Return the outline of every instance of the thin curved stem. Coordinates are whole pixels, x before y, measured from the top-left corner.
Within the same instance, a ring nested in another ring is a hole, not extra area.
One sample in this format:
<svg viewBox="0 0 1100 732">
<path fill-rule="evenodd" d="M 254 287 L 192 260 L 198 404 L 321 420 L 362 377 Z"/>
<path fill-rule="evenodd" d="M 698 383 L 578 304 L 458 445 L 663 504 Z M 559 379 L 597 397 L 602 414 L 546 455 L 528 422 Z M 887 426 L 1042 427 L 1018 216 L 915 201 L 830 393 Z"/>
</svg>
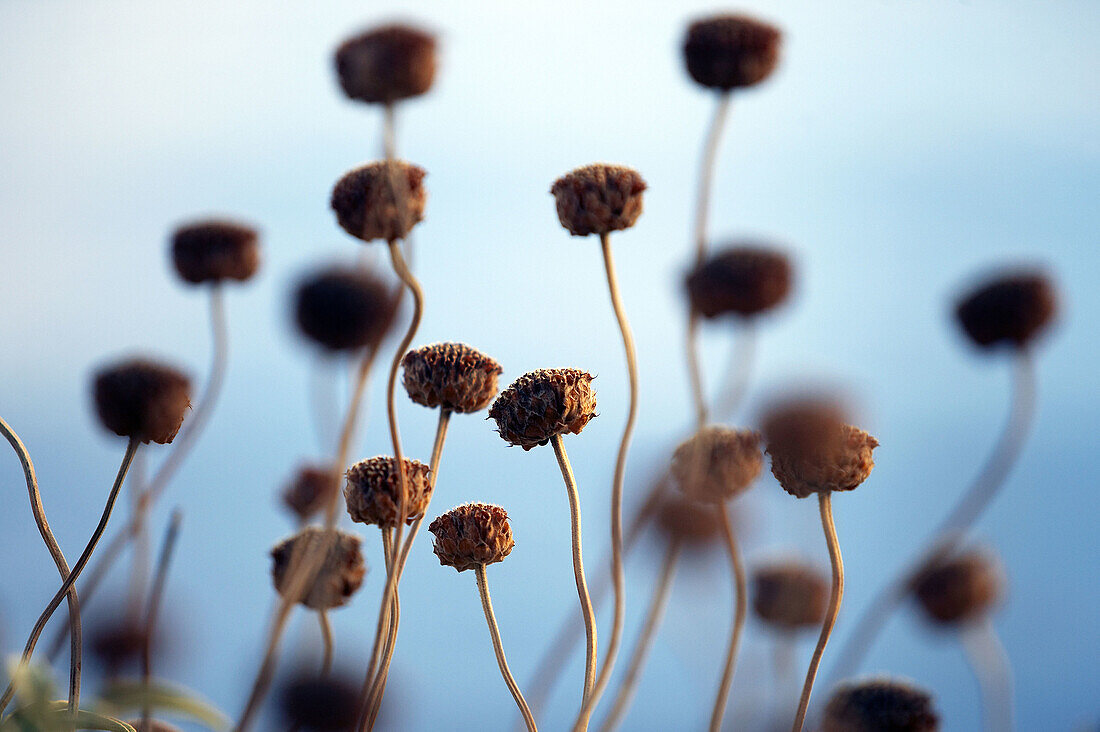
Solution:
<svg viewBox="0 0 1100 732">
<path fill-rule="evenodd" d="M 1006 651 L 998 636 L 990 618 L 986 617 L 978 621 L 971 627 L 962 628 L 960 635 L 965 654 L 979 684 L 983 700 L 984 727 L 992 732 L 1010 732 L 1015 729 L 1013 679 L 1011 664 Z"/>
<path fill-rule="evenodd" d="M 355 434 L 355 427 L 359 420 L 360 411 L 366 386 L 378 349 L 370 345 L 361 358 L 356 371 L 352 392 L 342 426 L 333 465 L 333 480 L 337 486 L 348 464 L 351 447 Z M 329 529 L 336 527 L 337 509 L 340 504 L 341 491 L 335 490 L 331 492 L 326 511 L 325 526 Z"/>
<path fill-rule="evenodd" d="M 698 331 L 699 317 L 697 312 L 692 308 L 689 314 L 685 343 L 688 371 L 696 417 L 696 429 L 701 429 L 707 425 L 709 417 L 701 367 L 697 351 L 698 343 Z"/>
<path fill-rule="evenodd" d="M 23 442 L 1 416 L 0 419 L 0 431 L 11 445 L 21 464 L 26 481 L 32 513 L 40 534 L 63 580 L 69 575 L 70 571 L 68 564 L 50 528 L 41 500 L 35 468 L 28 451 Z M 77 594 L 77 590 L 75 586 L 69 588 L 67 596 L 69 618 L 70 654 L 70 678 L 68 702 L 68 711 L 73 714 L 79 707 L 82 664 L 82 629 L 79 600 Z"/>
<path fill-rule="evenodd" d="M 372 730 L 379 714 L 388 679 L 389 662 L 392 658 L 395 647 L 397 635 L 396 631 L 400 621 L 400 607 L 399 590 L 395 589 L 389 613 L 386 617 L 387 625 L 387 634 L 383 657 L 386 663 L 374 680 L 369 696 L 368 712 L 364 720 L 363 729 Z M 395 564 L 397 557 L 396 546 L 392 530 L 387 528 L 383 530 L 383 538 L 387 567 L 387 571 L 392 573 L 397 571 Z"/>
<path fill-rule="evenodd" d="M 755 360 L 756 340 L 756 330 L 752 320 L 745 319 L 742 325 L 740 337 L 735 338 L 730 366 L 716 406 L 714 410 L 718 420 L 732 419 L 744 401 Z"/>
<path fill-rule="evenodd" d="M 731 563 L 731 570 L 735 595 L 735 608 L 725 663 L 721 680 L 712 713 L 709 729 L 713 732 L 720 731 L 732 683 L 740 641 L 747 613 L 747 583 L 741 556 L 726 508 L 725 504 L 716 504 L 715 509 L 720 521 Z"/>
<path fill-rule="evenodd" d="M 147 605 L 144 622 L 142 652 L 142 679 L 147 691 L 152 679 L 152 642 L 154 637 L 157 617 L 165 589 L 168 570 L 173 550 L 177 540 L 182 520 L 182 512 L 177 508 L 172 515 L 158 560 L 157 568 Z M 142 729 L 150 729 L 152 709 L 146 705 L 142 711 Z"/>
<path fill-rule="evenodd" d="M 485 565 L 479 565 L 475 568 L 477 584 L 486 620 L 488 624 L 497 661 L 502 675 L 522 715 L 529 732 L 537 732 L 537 728 L 534 718 L 508 666 L 504 651 L 487 584 Z"/>
<path fill-rule="evenodd" d="M 139 452 L 135 457 L 129 476 L 129 492 L 132 496 L 131 523 L 134 527 L 134 546 L 131 555 L 131 563 L 126 611 L 128 615 L 127 622 L 132 625 L 137 626 L 141 624 L 140 616 L 144 608 L 148 580 L 149 576 L 150 538 L 142 500 L 147 486 L 146 475 L 147 452 Z"/>
<path fill-rule="evenodd" d="M 679 540 L 674 539 L 669 542 L 660 573 L 641 632 L 637 640 L 624 677 L 611 709 L 601 728 L 601 732 L 610 732 L 619 726 L 634 697 L 644 667 L 669 601 L 676 567 L 682 545 Z"/>
<path fill-rule="evenodd" d="M 391 102 L 383 105 L 383 155 L 386 160 L 393 160 L 396 156 L 396 135 L 395 104 Z"/>
<path fill-rule="evenodd" d="M 278 651 L 281 638 L 294 603 L 279 599 L 278 608 L 271 627 L 265 654 L 244 710 L 238 723 L 234 728 L 235 732 L 243 732 L 250 728 L 253 719 L 270 685 L 274 675 Z"/>
<path fill-rule="evenodd" d="M 831 492 L 825 491 L 818 494 L 821 520 L 829 552 L 832 570 L 832 587 L 829 605 L 824 619 L 821 632 L 806 675 L 797 712 L 792 728 L 792 732 L 801 732 L 805 719 L 812 690 L 820 662 L 838 614 L 843 595 L 844 583 L 844 568 L 831 507 Z"/>
<path fill-rule="evenodd" d="M 322 663 L 320 675 L 322 679 L 327 677 L 331 671 L 333 661 L 334 649 L 334 642 L 331 624 L 326 610 L 320 610 L 317 614 L 322 638 L 323 652 Z"/>
</svg>

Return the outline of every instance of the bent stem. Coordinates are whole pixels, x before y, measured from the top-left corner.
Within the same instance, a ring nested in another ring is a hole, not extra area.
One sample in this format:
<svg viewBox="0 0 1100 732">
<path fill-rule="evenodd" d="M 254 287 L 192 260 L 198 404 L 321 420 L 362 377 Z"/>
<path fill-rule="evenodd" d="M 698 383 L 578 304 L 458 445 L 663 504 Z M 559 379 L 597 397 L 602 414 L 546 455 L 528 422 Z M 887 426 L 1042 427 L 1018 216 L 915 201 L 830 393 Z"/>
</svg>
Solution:
<svg viewBox="0 0 1100 732">
<path fill-rule="evenodd" d="M 326 678 L 329 674 L 332 666 L 334 646 L 333 635 L 330 621 L 326 610 L 319 610 L 317 613 L 320 631 L 322 636 L 323 652 L 322 663 L 320 675 L 322 679 Z"/>
<path fill-rule="evenodd" d="M 716 504 L 715 508 L 720 521 L 730 558 L 735 597 L 735 608 L 725 663 L 719 689 L 713 709 L 709 728 L 711 732 L 719 732 L 732 684 L 739 644 L 747 613 L 747 582 L 742 561 L 726 508 L 724 504 Z"/>
<path fill-rule="evenodd" d="M 743 402 L 746 394 L 755 359 L 756 341 L 756 330 L 752 320 L 745 320 L 741 329 L 740 337 L 735 339 L 730 366 L 715 411 L 718 419 L 732 419 Z"/>
<path fill-rule="evenodd" d="M 172 515 L 159 557 L 156 572 L 148 601 L 144 624 L 142 644 L 142 682 L 148 695 L 152 677 L 152 644 L 158 612 L 164 594 L 168 570 L 173 550 L 177 540 L 182 519 L 182 512 L 177 508 Z M 151 707 L 146 704 L 142 711 L 142 729 L 146 730 L 151 729 Z"/>
<path fill-rule="evenodd" d="M 481 564 L 475 567 L 477 584 L 486 620 L 488 624 L 497 661 L 502 675 L 522 715 L 529 732 L 537 732 L 535 721 L 529 708 L 508 666 L 504 651 L 487 584 L 485 565 Z"/>
<path fill-rule="evenodd" d="M 999 639 L 991 620 L 987 617 L 980 620 L 971 627 L 962 628 L 960 636 L 966 657 L 979 684 L 983 700 L 983 713 L 986 730 L 1010 732 L 1015 728 L 1014 722 L 1013 679 L 1011 664 L 1006 651 Z"/>
<path fill-rule="evenodd" d="M 381 701 L 388 678 L 388 665 L 384 673 L 379 667 L 379 673 L 373 678 L 367 677 L 371 684 L 369 688 L 368 703 L 363 721 L 363 729 L 372 729 L 380 709 Z M 378 628 L 382 629 L 384 624 L 386 634 L 382 657 L 384 659 L 391 659 L 396 641 L 396 627 L 399 622 L 400 605 L 396 590 L 392 601 L 384 615 L 380 615 Z M 385 565 L 388 574 L 393 574 L 396 570 L 396 548 L 393 529 L 389 527 L 382 527 L 381 532 L 383 544 Z"/>
</svg>

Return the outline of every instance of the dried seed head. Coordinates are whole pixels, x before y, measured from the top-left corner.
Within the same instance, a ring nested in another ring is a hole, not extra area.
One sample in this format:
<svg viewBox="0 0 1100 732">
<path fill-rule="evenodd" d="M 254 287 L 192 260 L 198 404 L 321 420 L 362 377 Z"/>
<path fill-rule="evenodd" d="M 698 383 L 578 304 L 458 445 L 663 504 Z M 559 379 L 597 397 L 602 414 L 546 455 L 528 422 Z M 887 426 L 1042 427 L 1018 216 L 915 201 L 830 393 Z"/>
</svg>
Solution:
<svg viewBox="0 0 1100 732">
<path fill-rule="evenodd" d="M 410 399 L 414 402 L 430 408 L 441 407 L 457 413 L 472 413 L 485 409 L 498 392 L 497 379 L 503 370 L 495 360 L 464 344 L 456 343 L 441 343 L 427 346 L 408 352 L 403 359 L 403 382 Z"/>
<path fill-rule="evenodd" d="M 957 303 L 956 314 L 960 324 L 973 342 L 982 348 L 1005 344 L 1017 348 L 1024 348 L 1051 323 L 1057 313 L 1057 298 L 1054 286 L 1048 276 L 1039 272 L 1015 272 L 995 277 L 969 293 Z"/>
<path fill-rule="evenodd" d="M 685 281 L 692 309 L 708 318 L 730 313 L 746 317 L 755 315 L 775 307 L 787 298 L 791 285 L 791 266 L 787 256 L 772 250 L 749 246 L 740 246 L 721 251 L 695 269 Z"/>
<path fill-rule="evenodd" d="M 133 438 L 144 443 L 154 442 L 162 444 L 171 443 L 179 429 L 190 404 L 190 381 L 186 376 L 173 368 L 147 360 L 133 359 L 106 367 L 96 373 L 93 387 L 94 399 L 100 421 L 109 430 L 121 436 Z"/>
<path fill-rule="evenodd" d="M 500 436 L 511 444 L 529 450 L 540 445 L 546 445 L 553 436 L 566 433 L 579 434 L 587 423 L 595 416 L 596 402 L 595 394 L 591 387 L 592 375 L 584 371 L 571 368 L 558 369 L 540 369 L 525 374 L 517 379 L 497 397 L 489 411 L 489 417 L 495 420 Z"/>
<path fill-rule="evenodd" d="M 307 521 L 325 507 L 338 488 L 338 484 L 332 468 L 326 466 L 306 465 L 298 469 L 292 481 L 282 493 L 282 500 L 285 506 L 303 522 Z"/>
<path fill-rule="evenodd" d="M 295 315 L 300 331 L 308 338 L 324 348 L 332 351 L 351 350 L 375 345 L 382 339 L 392 322 L 394 314 L 394 300 L 387 287 L 381 280 L 361 268 L 334 266 L 305 277 L 298 286 L 295 297 Z"/>
<path fill-rule="evenodd" d="M 386 25 L 372 30 L 347 40 L 338 47 L 335 56 L 335 64 L 342 89 L 349 98 L 369 103 L 389 103 L 423 94 L 431 88 L 436 68 L 436 40 L 432 35 L 422 30 L 404 25 Z"/>
<path fill-rule="evenodd" d="M 670 468 L 672 475 L 681 491 L 694 500 L 705 502 L 723 502 L 745 491 L 760 474 L 763 464 L 759 433 L 748 430 L 736 430 L 719 426 L 709 426 L 703 428 L 677 448 L 673 455 Z"/>
<path fill-rule="evenodd" d="M 781 34 L 778 29 L 768 24 L 743 16 L 724 15 L 696 21 L 689 26 L 683 47 L 688 72 L 699 85 L 727 91 L 736 88 L 752 86 L 766 79 L 774 70 L 778 62 Z"/>
<path fill-rule="evenodd" d="M 712 505 L 706 505 L 681 497 L 674 497 L 664 501 L 657 510 L 657 525 L 670 540 L 676 540 L 693 547 L 700 547 L 711 543 L 716 540 L 721 530 L 721 525 Z"/>
<path fill-rule="evenodd" d="M 347 470 L 344 494 L 348 512 L 353 521 L 366 524 L 375 524 L 381 527 L 396 527 L 398 523 L 400 479 L 395 458 L 387 456 L 377 456 L 359 462 Z M 419 461 L 404 458 L 406 496 L 406 522 L 410 524 L 423 515 L 430 500 L 432 491 L 430 468 Z"/>
<path fill-rule="evenodd" d="M 428 529 L 435 537 L 433 549 L 441 564 L 454 567 L 458 572 L 502 561 L 512 550 L 515 544 L 507 513 L 502 507 L 484 503 L 469 503 L 452 509 L 433 520 Z"/>
<path fill-rule="evenodd" d="M 144 626 L 123 616 L 94 625 L 90 634 L 90 648 L 95 659 L 111 676 L 118 675 L 126 665 L 137 664 L 143 653 L 145 642 Z"/>
<path fill-rule="evenodd" d="M 280 693 L 280 704 L 284 714 L 291 727 L 320 731 L 335 732 L 353 729 L 358 715 L 358 684 L 345 677 L 318 678 L 314 675 L 302 675 L 289 682 Z"/>
<path fill-rule="evenodd" d="M 319 527 L 307 527 L 274 547 L 272 551 L 274 584 L 278 592 L 285 597 L 291 591 L 290 582 L 294 577 L 296 567 L 309 560 L 310 554 L 325 551 L 324 561 L 311 578 L 303 584 L 303 590 L 294 600 L 313 610 L 326 610 L 344 605 L 362 583 L 366 570 L 364 559 L 360 547 L 360 539 L 355 535 L 337 530 L 330 531 Z"/>
<path fill-rule="evenodd" d="M 821 732 L 936 732 L 939 728 L 939 716 L 933 708 L 931 694 L 905 683 L 880 679 L 842 684 L 833 693 L 825 709 Z"/>
<path fill-rule="evenodd" d="M 173 262 L 178 273 L 184 281 L 194 284 L 217 282 L 227 279 L 243 281 L 251 278 L 258 268 L 260 257 L 257 231 L 252 227 L 228 221 L 203 221 L 179 227 L 174 233 L 171 246 Z"/>
<path fill-rule="evenodd" d="M 154 719 L 149 721 L 147 725 L 142 719 L 134 719 L 126 723 L 131 726 L 138 732 L 182 732 L 179 728 L 166 722 Z"/>
<path fill-rule="evenodd" d="M 575 169 L 555 181 L 550 192 L 555 198 L 559 222 L 574 236 L 584 236 L 595 233 L 601 235 L 631 227 L 642 213 L 643 205 L 642 193 L 648 187 L 638 172 L 626 167 L 603 164 L 594 164 Z"/>
<path fill-rule="evenodd" d="M 1001 595 L 1003 584 L 1003 576 L 999 565 L 991 555 L 982 551 L 970 551 L 957 556 L 935 562 L 922 570 L 910 585 L 919 603 L 929 618 L 938 623 L 949 624 L 960 623 L 980 617 L 988 612 Z"/>
<path fill-rule="evenodd" d="M 826 612 L 830 593 L 829 581 L 815 567 L 792 561 L 763 566 L 753 571 L 752 582 L 753 608 L 757 616 L 766 623 L 785 631 L 792 631 L 804 628 L 820 626 Z"/>
<path fill-rule="evenodd" d="M 426 197 L 423 181 L 426 174 L 425 170 L 407 162 L 395 160 L 375 162 L 349 171 L 336 183 L 331 196 L 331 206 L 336 214 L 339 225 L 349 234 L 366 242 L 377 240 L 391 241 L 404 238 L 416 223 L 423 219 Z"/>
</svg>

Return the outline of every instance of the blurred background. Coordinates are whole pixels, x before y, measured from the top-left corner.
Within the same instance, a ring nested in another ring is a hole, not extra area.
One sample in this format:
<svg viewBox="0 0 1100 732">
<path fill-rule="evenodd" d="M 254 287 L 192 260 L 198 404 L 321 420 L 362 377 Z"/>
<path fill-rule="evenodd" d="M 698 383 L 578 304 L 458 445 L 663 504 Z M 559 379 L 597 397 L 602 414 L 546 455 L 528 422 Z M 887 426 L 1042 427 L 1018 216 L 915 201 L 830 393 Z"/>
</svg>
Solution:
<svg viewBox="0 0 1100 732">
<path fill-rule="evenodd" d="M 865 428 L 880 440 L 874 473 L 862 488 L 833 501 L 849 584 L 831 650 L 837 649 L 872 594 L 907 562 L 978 469 L 1008 413 L 1008 354 L 977 354 L 950 317 L 956 294 L 992 266 L 1023 262 L 1049 266 L 1062 290 L 1061 320 L 1038 349 L 1039 417 L 1017 467 L 975 534 L 998 550 L 1008 569 L 1008 598 L 994 620 L 1015 667 L 1019 729 L 1081 729 L 1100 723 L 1100 627 L 1095 623 L 1100 545 L 1095 529 L 1100 393 L 1097 340 L 1100 209 L 1100 5 L 1092 0 L 887 0 L 827 3 L 791 0 L 723 7 L 693 2 L 355 3 L 0 1 L 0 312 L 0 412 L 27 444 L 37 466 L 48 517 L 72 562 L 93 528 L 125 445 L 99 428 L 90 407 L 89 374 L 104 362 L 135 351 L 170 359 L 202 382 L 210 354 L 205 292 L 179 285 L 168 263 L 167 236 L 179 222 L 215 213 L 260 226 L 265 257 L 259 278 L 227 293 L 232 349 L 226 392 L 202 440 L 153 516 L 158 540 L 173 504 L 186 514 L 164 614 L 175 642 L 157 660 L 160 674 L 199 690 L 234 718 L 240 713 L 261 653 L 273 601 L 268 550 L 294 528 L 276 497 L 299 462 L 331 455 L 331 437 L 317 434 L 310 395 L 319 377 L 346 382 L 346 366 L 322 366 L 291 328 L 289 291 L 302 272 L 320 262 L 357 256 L 363 245 L 340 232 L 327 205 L 332 184 L 347 168 L 381 156 L 381 112 L 344 99 L 335 79 L 331 52 L 344 37 L 387 19 L 413 20 L 439 33 L 441 61 L 433 91 L 398 108 L 398 150 L 429 171 L 427 219 L 416 230 L 415 268 L 427 295 L 418 343 L 464 340 L 503 364 L 502 386 L 534 367 L 577 366 L 595 372 L 601 416 L 567 443 L 580 485 L 590 577 L 597 576 L 607 550 L 612 464 L 626 409 L 626 375 L 596 240 L 572 238 L 559 226 L 548 190 L 555 177 L 584 162 L 606 161 L 632 165 L 650 184 L 639 224 L 612 238 L 641 361 L 642 407 L 626 485 L 631 506 L 692 420 L 682 344 L 685 307 L 682 293 L 701 140 L 715 100 L 688 80 L 679 52 L 686 23 L 703 13 L 731 9 L 755 14 L 784 30 L 783 60 L 770 81 L 735 97 L 717 166 L 711 224 L 715 242 L 747 236 L 776 242 L 796 258 L 796 297 L 759 328 L 758 359 L 742 424 L 775 389 L 812 377 L 855 394 Z M 510 513 L 518 545 L 488 576 L 510 663 L 522 688 L 561 619 L 576 613 L 566 501 L 552 451 L 509 449 L 480 414 L 453 419 L 431 515 L 471 499 L 503 504 Z M 518 717 L 494 662 L 472 574 L 439 567 L 426 534 L 416 543 L 402 587 L 403 622 L 384 715 L 393 729 L 505 729 Z M 716 551 L 686 561 L 625 729 L 691 729 L 705 726 L 720 670 L 731 607 L 727 562 Z M 955 637 L 930 629 L 910 608 L 893 619 L 862 670 L 906 677 L 934 691 L 947 731 L 980 728 L 979 692 Z M 0 649 L 15 654 L 58 581 L 31 519 L 18 461 L 0 458 Z M 766 473 L 743 503 L 742 530 L 750 565 L 782 555 L 828 564 L 814 501 L 793 500 Z M 727 715 L 727 729 L 761 722 L 775 705 L 793 711 L 815 633 L 798 645 L 794 683 L 773 684 L 772 637 L 751 618 Z M 334 612 L 338 665 L 360 676 L 370 647 L 384 572 L 377 529 L 358 526 L 372 570 L 350 606 Z M 657 547 L 636 552 L 629 566 L 627 651 L 636 636 L 661 555 Z M 382 369 L 374 377 L 356 458 L 389 452 Z M 576 712 L 584 651 L 580 651 L 539 719 L 546 729 L 562 729 Z M 427 461 L 436 416 L 398 396 L 406 453 Z M 735 329 L 728 323 L 704 326 L 704 361 L 712 394 L 722 382 Z M 317 624 L 300 612 L 284 645 L 285 658 L 316 662 Z M 124 596 L 128 563 L 122 561 L 107 588 Z M 146 456 L 154 468 L 168 450 L 154 446 Z M 601 612 L 601 633 L 609 634 L 610 604 Z"/>
</svg>

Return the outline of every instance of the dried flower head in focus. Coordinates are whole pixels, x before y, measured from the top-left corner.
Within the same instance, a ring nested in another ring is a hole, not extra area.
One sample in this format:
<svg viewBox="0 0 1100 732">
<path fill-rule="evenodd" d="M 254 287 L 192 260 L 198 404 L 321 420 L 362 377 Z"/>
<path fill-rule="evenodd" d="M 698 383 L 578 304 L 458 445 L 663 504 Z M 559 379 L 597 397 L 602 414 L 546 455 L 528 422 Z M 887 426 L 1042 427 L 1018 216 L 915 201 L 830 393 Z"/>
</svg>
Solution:
<svg viewBox="0 0 1100 732">
<path fill-rule="evenodd" d="M 681 491 L 692 499 L 703 502 L 723 502 L 745 491 L 760 474 L 763 464 L 759 433 L 749 430 L 738 430 L 712 425 L 701 429 L 693 436 L 676 448 L 671 461 L 671 473 Z"/>
<path fill-rule="evenodd" d="M 426 197 L 423 181 L 426 174 L 424 169 L 404 161 L 395 160 L 374 162 L 349 171 L 336 183 L 331 196 L 331 207 L 336 214 L 339 225 L 349 234 L 366 242 L 377 240 L 391 241 L 405 238 L 414 225 L 423 219 Z"/>
<path fill-rule="evenodd" d="M 436 41 L 434 36 L 420 29 L 404 25 L 395 24 L 376 28 L 347 40 L 338 47 L 335 56 L 335 64 L 342 89 L 349 98 L 365 102 L 386 104 L 423 94 L 431 88 L 436 69 Z"/>
<path fill-rule="evenodd" d="M 403 383 L 412 402 L 431 408 L 439 407 L 458 413 L 473 413 L 486 408 L 498 392 L 497 378 L 504 370 L 495 360 L 467 345 L 458 343 L 440 343 L 427 346 L 408 352 L 403 359 Z"/>
<path fill-rule="evenodd" d="M 579 369 L 566 368 L 562 369 L 540 369 L 525 374 L 517 379 L 499 395 L 489 411 L 489 417 L 495 420 L 501 437 L 510 443 L 528 450 L 540 445 L 546 445 L 553 436 L 566 433 L 579 434 L 587 423 L 596 415 L 596 397 L 591 387 L 592 375 Z"/>
<path fill-rule="evenodd" d="M 218 282 L 228 279 L 243 281 L 252 277 L 259 267 L 260 257 L 257 231 L 252 227 L 234 222 L 213 220 L 193 223 L 178 228 L 173 235 L 171 250 L 174 265 L 182 280 L 194 284 Z"/>
<path fill-rule="evenodd" d="M 383 527 L 395 527 L 398 523 L 400 488 L 400 478 L 395 457 L 377 456 L 357 463 L 347 470 L 344 494 L 348 512 L 353 521 Z M 403 458 L 406 492 L 406 523 L 411 523 L 422 516 L 430 500 L 432 490 L 430 468 L 419 461 Z"/>
<path fill-rule="evenodd" d="M 909 684 L 888 680 L 876 679 L 867 681 L 842 684 L 835 689 L 825 708 L 821 731 L 826 732 L 934 732 L 939 729 L 939 718 L 933 706 L 930 694 Z"/>
<path fill-rule="evenodd" d="M 1003 584 L 1003 576 L 1000 566 L 989 553 L 982 551 L 969 551 L 955 556 L 937 561 L 926 567 L 913 579 L 911 587 L 920 605 L 928 617 L 935 622 L 946 624 L 962 623 L 986 615 L 1001 596 Z"/>
<path fill-rule="evenodd" d="M 708 318 L 731 313 L 745 317 L 753 316 L 776 307 L 787 298 L 791 285 L 791 264 L 784 254 L 764 248 L 745 246 L 723 250 L 714 255 L 690 273 L 685 281 L 692 309 Z"/>
<path fill-rule="evenodd" d="M 790 561 L 757 567 L 752 574 L 752 594 L 754 611 L 761 620 L 784 631 L 793 631 L 802 628 L 818 627 L 824 618 L 830 595 L 829 579 L 811 565 Z"/>
<path fill-rule="evenodd" d="M 672 497 L 662 502 L 657 511 L 656 526 L 671 540 L 680 541 L 689 546 L 700 547 L 711 543 L 716 540 L 721 531 L 721 523 L 712 505 L 704 504 L 682 497 Z"/>
<path fill-rule="evenodd" d="M 291 592 L 290 581 L 294 576 L 293 568 L 315 553 L 327 548 L 323 562 L 313 575 L 304 582 L 302 592 L 294 600 L 314 610 L 326 610 L 344 605 L 362 583 L 366 569 L 358 537 L 346 532 L 315 527 L 308 527 L 273 547 L 271 554 L 273 561 L 273 577 L 276 590 L 285 597 Z"/>
<path fill-rule="evenodd" d="M 295 316 L 300 330 L 308 338 L 324 348 L 332 351 L 351 350 L 375 345 L 382 339 L 392 322 L 394 314 L 394 299 L 385 283 L 364 269 L 356 267 L 334 266 L 308 276 L 301 281 L 295 294 Z"/>
<path fill-rule="evenodd" d="M 780 30 L 770 25 L 745 16 L 723 15 L 695 21 L 689 27 L 682 47 L 689 75 L 700 85 L 727 91 L 736 88 L 752 86 L 766 79 L 774 70 L 778 62 L 781 37 Z"/>
<path fill-rule="evenodd" d="M 169 366 L 142 359 L 133 359 L 106 367 L 96 373 L 93 386 L 94 400 L 101 423 L 109 430 L 121 436 L 132 438 L 144 443 L 154 442 L 162 444 L 171 443 L 179 429 L 190 404 L 190 381 L 184 374 Z"/>
<path fill-rule="evenodd" d="M 285 719 L 294 727 L 309 730 L 336 732 L 353 729 L 358 715 L 359 685 L 351 679 L 341 676 L 318 678 L 314 675 L 301 675 L 287 682 L 280 695 L 280 703 Z"/>
<path fill-rule="evenodd" d="M 338 483 L 331 468 L 326 466 L 304 465 L 297 470 L 293 479 L 282 493 L 282 502 L 303 522 L 308 520 L 328 504 L 331 497 L 338 489 Z"/>
<path fill-rule="evenodd" d="M 560 223 L 574 236 L 584 236 L 595 233 L 601 235 L 631 227 L 642 213 L 643 205 L 642 193 L 646 190 L 646 183 L 637 172 L 627 167 L 603 164 L 593 164 L 575 169 L 555 181 L 550 192 L 555 198 L 557 212 Z"/>
<path fill-rule="evenodd" d="M 454 567 L 459 572 L 469 569 L 502 561 L 512 550 L 515 544 L 507 513 L 502 507 L 484 503 L 470 503 L 451 509 L 431 522 L 429 530 L 435 537 L 433 549 L 441 564 Z"/>
<path fill-rule="evenodd" d="M 1049 326 L 1057 312 L 1057 297 L 1054 285 L 1048 276 L 1039 272 L 1017 272 L 995 277 L 970 292 L 957 303 L 956 315 L 962 327 L 973 342 L 982 348 L 1005 344 L 1018 348 L 1023 348 Z"/>
</svg>

